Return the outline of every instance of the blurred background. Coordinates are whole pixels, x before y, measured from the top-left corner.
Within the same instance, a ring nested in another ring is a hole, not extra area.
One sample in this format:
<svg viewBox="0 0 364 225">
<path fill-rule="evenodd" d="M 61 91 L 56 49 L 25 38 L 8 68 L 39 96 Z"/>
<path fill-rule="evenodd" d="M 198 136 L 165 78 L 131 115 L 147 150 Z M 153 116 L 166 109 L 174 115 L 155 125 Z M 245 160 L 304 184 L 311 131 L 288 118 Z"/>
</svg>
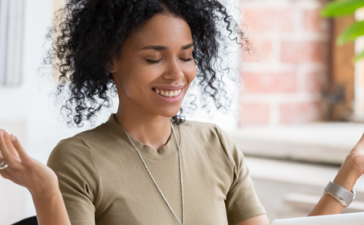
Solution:
<svg viewBox="0 0 364 225">
<path fill-rule="evenodd" d="M 364 12 L 361 8 L 353 14 L 338 18 L 320 18 L 320 12 L 327 3 L 332 2 L 327 0 L 231 0 L 229 8 L 239 21 L 240 25 L 250 42 L 249 51 L 239 52 L 239 48 L 233 45 L 235 56 L 229 61 L 235 62 L 237 67 L 235 76 L 241 81 L 239 85 L 227 80 L 233 99 L 232 112 L 226 113 L 213 111 L 210 115 L 201 109 L 197 109 L 194 114 L 186 115 L 188 119 L 217 123 L 231 135 L 239 147 L 244 152 L 258 195 L 266 208 L 270 219 L 300 216 L 306 216 L 320 197 L 323 189 L 329 180 L 333 180 L 340 165 L 364 132 L 364 60 L 353 63 L 354 54 L 364 51 L 364 38 L 360 37 L 349 43 L 340 46 L 336 44 L 336 39 L 343 30 L 354 22 L 364 20 Z M 64 5 L 65 0 L 0 0 L 0 126 L 19 138 L 30 155 L 45 164 L 54 146 L 62 139 L 91 128 L 91 124 L 81 128 L 68 128 L 59 111 L 59 105 L 55 104 L 52 95 L 56 84 L 52 78 L 52 69 L 43 66 L 43 60 L 50 45 L 45 36 L 52 22 L 54 12 Z M 35 215 L 31 197 L 26 190 L 0 177 L 0 225 L 7 225 L 29 216 Z M 356 185 L 357 199 L 345 212 L 364 211 L 364 179 L 360 178 Z M 117 99 L 113 99 L 115 104 L 112 108 L 101 111 L 95 125 L 102 123 L 117 109 Z"/>
</svg>

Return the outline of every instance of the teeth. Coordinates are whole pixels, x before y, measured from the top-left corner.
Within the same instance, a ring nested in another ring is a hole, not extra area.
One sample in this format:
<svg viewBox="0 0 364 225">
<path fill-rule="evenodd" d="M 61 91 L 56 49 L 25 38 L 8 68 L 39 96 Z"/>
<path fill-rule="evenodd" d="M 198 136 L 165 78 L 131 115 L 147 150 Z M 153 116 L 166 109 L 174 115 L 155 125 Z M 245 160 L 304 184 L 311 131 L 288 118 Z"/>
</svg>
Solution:
<svg viewBox="0 0 364 225">
<path fill-rule="evenodd" d="M 170 91 L 166 91 L 155 89 L 155 91 L 156 93 L 166 97 L 174 97 L 180 94 L 181 90 L 180 88 L 180 90 Z"/>
</svg>

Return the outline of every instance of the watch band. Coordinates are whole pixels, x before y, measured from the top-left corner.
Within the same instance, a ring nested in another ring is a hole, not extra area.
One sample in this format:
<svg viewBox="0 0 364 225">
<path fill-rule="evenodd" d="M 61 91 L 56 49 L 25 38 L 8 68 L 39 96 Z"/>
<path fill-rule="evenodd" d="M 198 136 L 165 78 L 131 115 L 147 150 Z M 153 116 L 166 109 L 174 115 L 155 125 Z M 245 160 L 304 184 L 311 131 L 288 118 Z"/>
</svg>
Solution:
<svg viewBox="0 0 364 225">
<path fill-rule="evenodd" d="M 356 193 L 354 189 L 351 192 L 346 189 L 335 183 L 330 181 L 326 187 L 325 190 L 325 192 L 327 192 L 333 195 L 333 197 L 336 197 L 345 202 L 347 204 L 343 204 L 340 200 L 339 202 L 345 207 L 349 206 L 351 203 L 355 198 Z"/>
</svg>

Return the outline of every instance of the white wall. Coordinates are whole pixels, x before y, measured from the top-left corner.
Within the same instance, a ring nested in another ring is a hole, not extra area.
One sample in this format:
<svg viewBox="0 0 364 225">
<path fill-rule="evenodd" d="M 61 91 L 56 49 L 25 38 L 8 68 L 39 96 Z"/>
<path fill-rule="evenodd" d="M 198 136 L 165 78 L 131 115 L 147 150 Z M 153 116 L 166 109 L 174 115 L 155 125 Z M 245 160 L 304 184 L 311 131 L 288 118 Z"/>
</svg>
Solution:
<svg viewBox="0 0 364 225">
<path fill-rule="evenodd" d="M 44 163 L 46 163 L 49 153 L 60 139 L 73 135 L 78 130 L 70 129 L 56 120 L 56 114 L 52 108 L 52 103 L 48 97 L 48 91 L 51 84 L 46 82 L 40 75 L 38 70 L 41 65 L 45 52 L 45 36 L 47 29 L 51 24 L 53 5 L 53 0 L 27 0 L 25 3 L 25 22 L 24 31 L 22 79 L 21 85 L 17 86 L 0 87 L 0 127 L 17 135 L 30 155 Z M 0 225 L 6 225 L 12 223 L 25 217 L 35 215 L 35 211 L 29 193 L 23 188 L 13 184 L 6 180 L 0 177 Z"/>
</svg>

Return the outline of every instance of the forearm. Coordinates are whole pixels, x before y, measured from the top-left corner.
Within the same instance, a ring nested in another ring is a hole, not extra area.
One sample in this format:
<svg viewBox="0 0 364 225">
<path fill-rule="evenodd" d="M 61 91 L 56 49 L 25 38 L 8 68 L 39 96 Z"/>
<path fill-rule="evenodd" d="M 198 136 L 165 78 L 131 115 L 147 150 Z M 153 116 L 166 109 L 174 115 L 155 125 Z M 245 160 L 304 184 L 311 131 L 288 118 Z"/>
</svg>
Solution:
<svg viewBox="0 0 364 225">
<path fill-rule="evenodd" d="M 54 194 L 41 196 L 43 195 L 33 195 L 32 193 L 33 200 L 36 210 L 38 222 L 39 225 L 47 225 L 51 224 L 54 225 L 71 225 L 61 193 L 58 189 Z"/>
<path fill-rule="evenodd" d="M 353 165 L 352 160 L 349 156 L 343 164 L 333 182 L 341 186 L 350 191 L 352 190 L 355 184 L 357 179 L 359 178 L 361 174 L 360 174 L 353 172 L 352 165 Z M 309 215 L 310 216 L 318 215 L 337 214 L 341 213 L 344 207 L 331 196 L 326 194 L 321 197 L 321 198 Z"/>
</svg>

